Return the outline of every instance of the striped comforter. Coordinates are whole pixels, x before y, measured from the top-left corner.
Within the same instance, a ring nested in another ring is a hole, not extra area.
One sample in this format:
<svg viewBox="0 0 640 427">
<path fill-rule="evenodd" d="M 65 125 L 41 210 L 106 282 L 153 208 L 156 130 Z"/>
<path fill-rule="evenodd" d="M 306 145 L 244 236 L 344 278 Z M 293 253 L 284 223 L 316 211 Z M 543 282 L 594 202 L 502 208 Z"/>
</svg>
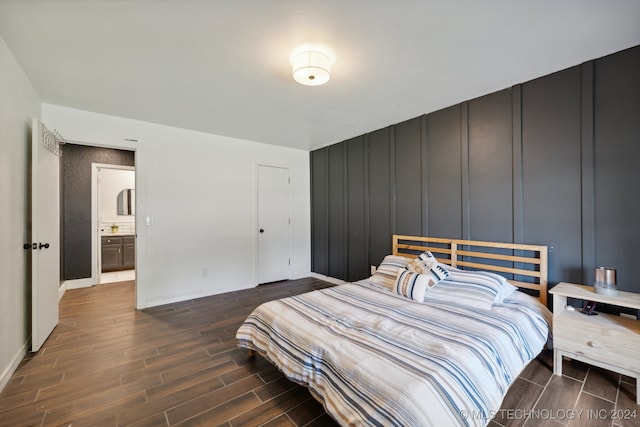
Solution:
<svg viewBox="0 0 640 427">
<path fill-rule="evenodd" d="M 362 281 L 268 302 L 255 309 L 241 326 L 236 335 L 239 346 L 255 350 L 275 364 L 289 379 L 308 386 L 312 394 L 323 403 L 328 413 L 341 425 L 406 426 L 431 426 L 486 425 L 500 405 L 508 388 L 524 368 L 543 348 L 547 340 L 549 325 L 548 311 L 532 298 L 518 292 L 512 298 L 494 306 L 491 311 L 471 309 L 462 305 L 416 302 L 394 294 L 370 282 Z"/>
</svg>

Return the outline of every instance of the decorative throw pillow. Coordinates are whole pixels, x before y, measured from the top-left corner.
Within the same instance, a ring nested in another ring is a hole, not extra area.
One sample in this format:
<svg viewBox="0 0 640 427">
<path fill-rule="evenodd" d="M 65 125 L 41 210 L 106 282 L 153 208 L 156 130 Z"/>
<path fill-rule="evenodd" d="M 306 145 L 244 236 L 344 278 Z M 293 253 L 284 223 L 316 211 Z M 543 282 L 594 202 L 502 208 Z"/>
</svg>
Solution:
<svg viewBox="0 0 640 427">
<path fill-rule="evenodd" d="M 435 265 L 425 274 L 418 273 L 407 270 L 400 270 L 398 273 L 395 284 L 395 292 L 400 295 L 410 298 L 416 301 L 423 302 L 427 292 L 440 281 L 448 276 L 448 272 L 441 267 Z"/>
<path fill-rule="evenodd" d="M 445 279 L 449 277 L 450 273 L 449 272 L 445 267 L 445 266 L 439 263 L 436 263 L 431 267 L 430 272 L 431 275 L 436 278 L 438 282 Z"/>
<path fill-rule="evenodd" d="M 388 255 L 383 260 L 369 280 L 374 283 L 387 288 L 393 290 L 398 272 L 401 270 L 405 270 L 411 259 L 400 256 Z"/>
<path fill-rule="evenodd" d="M 418 260 L 419 259 L 425 262 L 436 263 L 437 261 L 436 257 L 429 251 L 425 251 L 418 256 Z"/>
<path fill-rule="evenodd" d="M 409 263 L 407 269 L 414 272 L 425 274 L 429 273 L 432 266 L 438 264 L 438 262 L 431 252 L 427 251 L 421 254 Z"/>
</svg>

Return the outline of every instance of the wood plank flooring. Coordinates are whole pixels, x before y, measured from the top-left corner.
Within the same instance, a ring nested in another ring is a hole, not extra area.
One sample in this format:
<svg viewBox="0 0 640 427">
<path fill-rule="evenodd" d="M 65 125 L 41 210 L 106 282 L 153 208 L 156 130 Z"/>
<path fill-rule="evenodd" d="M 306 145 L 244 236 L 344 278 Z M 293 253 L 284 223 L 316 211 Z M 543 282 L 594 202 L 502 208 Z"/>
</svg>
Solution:
<svg viewBox="0 0 640 427">
<path fill-rule="evenodd" d="M 235 345 L 235 333 L 239 325 L 258 304 L 270 300 L 333 285 L 316 279 L 310 278 L 264 285 L 253 289 L 234 292 L 137 311 L 134 307 L 134 282 L 123 282 L 67 291 L 60 304 L 60 322 L 39 353 L 27 355 L 0 395 L 0 426 L 268 426 L 336 426 L 334 422 L 305 388 L 286 380 L 276 368 L 260 357 L 250 358 Z M 545 351 L 525 369 L 509 391 L 491 426 L 628 426 L 640 426 L 640 407 L 635 404 L 635 379 L 566 360 L 562 377 L 552 376 L 552 355 Z"/>
</svg>

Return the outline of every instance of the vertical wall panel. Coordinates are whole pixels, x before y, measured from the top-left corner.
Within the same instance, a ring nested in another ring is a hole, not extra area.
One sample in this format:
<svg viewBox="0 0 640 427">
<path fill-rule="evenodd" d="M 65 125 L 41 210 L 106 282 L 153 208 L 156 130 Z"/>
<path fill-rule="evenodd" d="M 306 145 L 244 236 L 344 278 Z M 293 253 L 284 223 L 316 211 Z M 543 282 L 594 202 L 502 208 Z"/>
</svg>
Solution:
<svg viewBox="0 0 640 427">
<path fill-rule="evenodd" d="M 395 230 L 397 234 L 422 235 L 423 196 L 422 189 L 422 170 L 421 123 L 419 117 L 394 126 L 395 166 Z"/>
<path fill-rule="evenodd" d="M 346 141 L 329 147 L 329 163 L 328 167 L 329 181 L 329 276 L 344 280 L 346 279 L 347 264 L 346 237 L 346 205 L 345 201 L 346 197 L 346 164 L 345 157 Z"/>
<path fill-rule="evenodd" d="M 523 154 L 522 125 L 522 85 L 516 85 L 511 88 L 512 104 L 512 166 L 513 170 L 512 174 L 513 184 L 512 182 L 513 192 L 513 243 L 525 243 L 523 234 L 524 230 L 523 220 L 524 216 L 523 197 L 523 167 L 522 163 Z M 521 264 L 516 268 L 522 268 Z"/>
<path fill-rule="evenodd" d="M 328 147 L 311 152 L 311 194 L 312 234 L 311 238 L 312 248 L 312 271 L 320 274 L 329 275 L 329 263 L 328 259 L 329 245 L 328 210 Z"/>
<path fill-rule="evenodd" d="M 469 238 L 476 240 L 489 240 L 511 242 L 512 238 L 512 123 L 511 90 L 503 90 L 468 102 L 469 173 L 468 177 L 469 187 Z"/>
<path fill-rule="evenodd" d="M 390 161 L 391 156 L 390 141 L 390 128 L 385 128 L 368 134 L 369 141 L 368 145 L 369 151 L 368 165 L 369 187 L 369 237 L 370 257 L 369 261 L 371 265 L 379 265 L 383 258 L 391 252 L 391 237 L 393 233 L 391 225 L 392 195 L 392 181 Z"/>
<path fill-rule="evenodd" d="M 581 195 L 582 227 L 582 279 L 580 283 L 590 283 L 593 276 L 593 269 L 595 265 L 595 216 L 594 145 L 594 60 L 581 65 L 581 148 L 582 170 L 581 184 L 582 190 Z"/>
<path fill-rule="evenodd" d="M 594 75 L 595 79 L 595 202 L 596 264 L 616 268 L 618 287 L 624 290 L 640 291 L 640 264 L 638 260 L 640 236 L 640 202 L 638 186 L 640 182 L 640 78 L 640 46 L 595 61 Z"/>
<path fill-rule="evenodd" d="M 581 258 L 581 167 L 581 71 L 579 66 L 526 83 L 522 85 L 522 142 L 523 214 L 523 241 L 532 244 L 544 244 L 553 248 L 549 266 L 549 279 L 553 281 L 561 277 L 565 280 L 579 283 L 582 279 Z"/>
<path fill-rule="evenodd" d="M 365 151 L 365 137 L 361 136 L 350 140 L 346 143 L 347 157 L 347 248 L 348 254 L 347 281 L 356 281 L 368 277 L 370 273 L 369 265 L 367 221 L 368 214 L 367 175 Z"/>
<path fill-rule="evenodd" d="M 428 115 L 426 128 L 427 136 L 427 193 L 429 198 L 428 229 L 427 235 L 437 237 L 462 238 L 461 178 L 461 147 L 460 104 Z"/>
</svg>

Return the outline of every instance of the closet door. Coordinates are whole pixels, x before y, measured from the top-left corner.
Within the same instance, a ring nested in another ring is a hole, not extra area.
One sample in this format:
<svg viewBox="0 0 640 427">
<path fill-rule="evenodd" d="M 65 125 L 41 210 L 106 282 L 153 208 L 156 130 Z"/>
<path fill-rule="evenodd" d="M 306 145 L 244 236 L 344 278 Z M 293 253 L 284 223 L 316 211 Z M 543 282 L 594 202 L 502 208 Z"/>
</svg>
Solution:
<svg viewBox="0 0 640 427">
<path fill-rule="evenodd" d="M 289 270 L 290 266 L 290 211 L 291 207 L 290 194 L 289 169 L 286 168 L 258 165 L 258 228 L 257 232 L 258 250 L 258 280 L 258 284 L 286 280 L 290 278 Z"/>
</svg>

